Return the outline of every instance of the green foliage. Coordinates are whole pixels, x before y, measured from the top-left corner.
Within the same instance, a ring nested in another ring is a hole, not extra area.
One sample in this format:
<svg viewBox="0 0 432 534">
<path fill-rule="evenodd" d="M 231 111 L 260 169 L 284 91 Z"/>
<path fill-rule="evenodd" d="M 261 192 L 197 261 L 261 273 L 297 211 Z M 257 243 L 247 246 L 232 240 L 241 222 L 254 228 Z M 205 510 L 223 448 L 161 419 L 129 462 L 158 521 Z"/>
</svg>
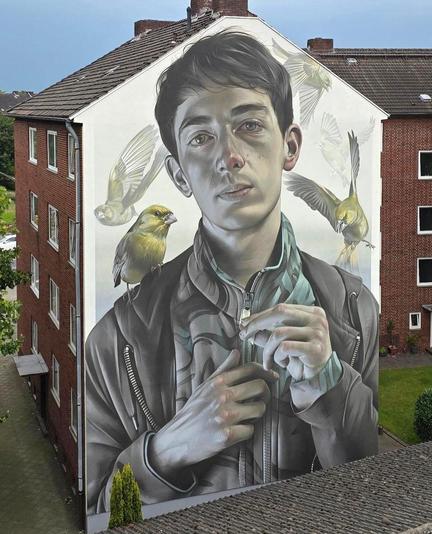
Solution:
<svg viewBox="0 0 432 534">
<path fill-rule="evenodd" d="M 395 326 L 394 320 L 390 319 L 388 321 L 387 319 L 386 328 L 387 334 L 391 335 L 393 333 Z"/>
<path fill-rule="evenodd" d="M 432 440 L 432 388 L 428 388 L 422 392 L 417 399 L 414 412 L 414 428 L 416 433 L 423 442 L 426 441 Z"/>
<path fill-rule="evenodd" d="M 10 301 L 5 298 L 7 289 L 11 289 L 19 284 L 28 282 L 29 278 L 28 274 L 20 271 L 16 271 L 13 267 L 19 254 L 19 249 L 8 250 L 8 251 L 0 249 L 0 355 L 8 355 L 17 352 L 22 340 L 14 340 L 14 328 L 19 316 L 20 303 L 16 301 Z M 14 230 L 10 225 L 4 221 L 3 216 L 11 201 L 5 188 L 0 186 L 0 235 Z"/>
<path fill-rule="evenodd" d="M 418 348 L 419 343 L 420 339 L 420 335 L 416 333 L 411 333 L 406 336 L 406 343 L 409 350 L 413 352 L 417 350 Z"/>
<path fill-rule="evenodd" d="M 0 115 L 0 171 L 11 176 L 14 176 L 14 148 L 13 129 L 14 119 L 1 114 Z"/>
<path fill-rule="evenodd" d="M 139 487 L 134 477 L 130 464 L 126 464 L 123 468 L 116 473 L 114 477 L 111 491 L 110 504 L 110 513 L 109 528 L 126 525 L 138 521 L 142 519 L 140 492 Z"/>
</svg>

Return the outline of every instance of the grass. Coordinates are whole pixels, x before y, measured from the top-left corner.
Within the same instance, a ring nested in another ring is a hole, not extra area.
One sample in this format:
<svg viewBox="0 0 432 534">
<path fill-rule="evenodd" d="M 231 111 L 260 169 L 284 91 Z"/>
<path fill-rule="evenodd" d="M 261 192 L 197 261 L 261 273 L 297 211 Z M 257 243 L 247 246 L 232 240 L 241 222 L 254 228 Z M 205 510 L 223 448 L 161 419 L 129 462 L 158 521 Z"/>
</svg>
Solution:
<svg viewBox="0 0 432 534">
<path fill-rule="evenodd" d="M 413 427 L 414 415 L 414 407 L 418 396 L 428 387 L 432 387 L 432 367 L 416 367 L 418 368 L 386 369 L 380 371 L 379 398 L 380 402 L 379 407 L 379 423 L 406 443 L 412 444 L 421 442 L 416 434 Z"/>
<path fill-rule="evenodd" d="M 15 192 L 13 191 L 8 191 L 8 195 L 11 200 L 10 206 L 9 207 L 4 213 L 2 216 L 2 220 L 13 228 L 15 227 L 15 212 L 16 214 L 15 205 Z"/>
</svg>

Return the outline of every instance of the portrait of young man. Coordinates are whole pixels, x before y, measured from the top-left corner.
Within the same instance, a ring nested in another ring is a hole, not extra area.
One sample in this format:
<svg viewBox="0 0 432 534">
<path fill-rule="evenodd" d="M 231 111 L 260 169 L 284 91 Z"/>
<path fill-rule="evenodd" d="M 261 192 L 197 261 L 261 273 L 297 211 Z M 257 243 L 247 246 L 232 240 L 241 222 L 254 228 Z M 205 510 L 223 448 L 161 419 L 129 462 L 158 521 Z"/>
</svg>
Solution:
<svg viewBox="0 0 432 534">
<path fill-rule="evenodd" d="M 222 32 L 196 42 L 160 76 L 155 113 L 162 139 L 170 154 L 166 159 L 166 170 L 182 196 L 194 198 L 203 214 L 192 247 L 173 260 L 145 276 L 129 295 L 123 295 L 93 329 L 86 343 L 87 468 L 89 513 L 107 512 L 113 475 L 123 464 L 131 464 L 145 504 L 276 481 L 377 453 L 377 419 L 378 313 L 375 299 L 359 278 L 298 250 L 288 213 L 281 213 L 282 172 L 293 170 L 301 154 L 302 132 L 294 122 L 289 74 L 255 38 L 236 32 Z"/>
</svg>

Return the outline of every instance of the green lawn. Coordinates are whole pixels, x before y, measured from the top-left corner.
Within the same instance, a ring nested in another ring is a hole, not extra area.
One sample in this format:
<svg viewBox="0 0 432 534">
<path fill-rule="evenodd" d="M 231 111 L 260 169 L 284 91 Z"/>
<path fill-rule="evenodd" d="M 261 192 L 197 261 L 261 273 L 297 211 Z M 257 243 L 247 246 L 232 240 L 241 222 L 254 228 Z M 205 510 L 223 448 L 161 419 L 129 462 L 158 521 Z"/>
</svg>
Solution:
<svg viewBox="0 0 432 534">
<path fill-rule="evenodd" d="M 10 197 L 12 201 L 8 209 L 2 216 L 2 220 L 13 227 L 15 226 L 15 192 L 13 191 L 9 191 L 8 193 L 9 199 Z"/>
<path fill-rule="evenodd" d="M 399 437 L 405 442 L 412 444 L 421 442 L 415 433 L 413 426 L 415 402 L 418 396 L 428 387 L 432 387 L 432 367 L 419 367 L 417 368 L 391 369 L 380 370 L 379 401 L 379 423 L 385 428 Z"/>
</svg>

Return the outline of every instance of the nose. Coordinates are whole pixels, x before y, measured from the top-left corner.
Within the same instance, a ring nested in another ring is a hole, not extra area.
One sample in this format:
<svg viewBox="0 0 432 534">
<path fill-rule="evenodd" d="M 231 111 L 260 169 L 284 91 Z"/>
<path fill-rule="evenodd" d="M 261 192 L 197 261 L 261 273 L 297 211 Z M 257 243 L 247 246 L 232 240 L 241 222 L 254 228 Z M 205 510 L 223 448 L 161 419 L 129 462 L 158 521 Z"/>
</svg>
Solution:
<svg viewBox="0 0 432 534">
<path fill-rule="evenodd" d="M 232 136 L 228 135 L 227 134 L 226 138 L 221 140 L 221 152 L 217 160 L 216 165 L 218 172 L 224 172 L 228 171 L 231 172 L 237 169 L 240 169 L 244 167 L 245 163 L 244 159 Z"/>
</svg>

